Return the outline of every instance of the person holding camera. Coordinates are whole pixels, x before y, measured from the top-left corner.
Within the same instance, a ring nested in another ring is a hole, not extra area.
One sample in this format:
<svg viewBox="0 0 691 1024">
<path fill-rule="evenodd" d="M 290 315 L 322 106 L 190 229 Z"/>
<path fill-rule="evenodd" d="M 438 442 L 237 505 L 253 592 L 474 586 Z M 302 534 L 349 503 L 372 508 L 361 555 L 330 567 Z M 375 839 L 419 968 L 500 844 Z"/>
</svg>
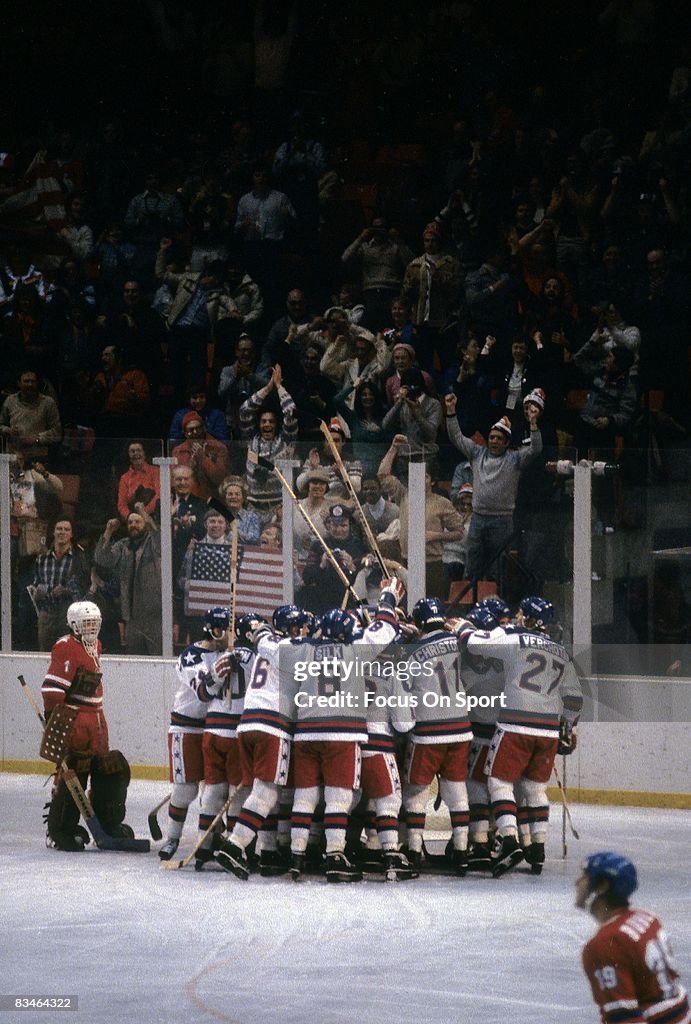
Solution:
<svg viewBox="0 0 691 1024">
<path fill-rule="evenodd" d="M 383 429 L 391 435 L 398 433 L 405 434 L 412 448 L 435 443 L 442 420 L 442 410 L 440 402 L 425 392 L 425 381 L 421 370 L 415 366 L 403 371 L 401 375 L 401 383 L 396 400 L 383 419 Z"/>
<path fill-rule="evenodd" d="M 117 509 L 119 515 L 124 521 L 135 507 L 135 503 L 141 501 L 150 516 L 156 512 L 160 498 L 159 470 L 148 461 L 143 443 L 139 441 L 131 441 L 126 448 L 129 461 L 129 468 L 120 476 L 118 484 Z"/>
<path fill-rule="evenodd" d="M 341 259 L 345 265 L 359 269 L 361 290 L 366 311 L 366 326 L 373 331 L 380 331 L 389 324 L 391 303 L 399 294 L 406 267 L 415 256 L 394 228 L 389 228 L 384 217 L 375 217 L 369 227 L 365 228 L 343 253 Z"/>
</svg>

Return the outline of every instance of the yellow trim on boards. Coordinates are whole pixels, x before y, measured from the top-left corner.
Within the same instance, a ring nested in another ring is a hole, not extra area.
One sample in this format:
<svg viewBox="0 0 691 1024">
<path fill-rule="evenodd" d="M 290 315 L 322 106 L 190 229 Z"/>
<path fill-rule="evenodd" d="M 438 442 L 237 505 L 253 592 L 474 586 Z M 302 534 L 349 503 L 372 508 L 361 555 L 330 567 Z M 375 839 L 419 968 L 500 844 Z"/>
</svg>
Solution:
<svg viewBox="0 0 691 1024">
<path fill-rule="evenodd" d="M 54 769 L 49 762 L 45 761 L 0 760 L 0 772 L 9 773 L 18 773 L 44 775 L 51 775 Z M 167 766 L 137 765 L 131 765 L 132 778 L 168 781 L 169 771 Z"/>
<path fill-rule="evenodd" d="M 654 807 L 664 809 L 691 809 L 691 793 L 669 793 L 636 791 L 595 789 L 575 787 L 567 789 L 568 802 L 610 806 Z M 48 775 L 52 773 L 51 765 L 45 761 L 2 760 L 0 764 L 0 772 Z M 169 775 L 168 766 L 148 765 L 131 765 L 132 777 L 136 779 L 143 779 L 157 781 L 168 781 Z M 553 805 L 558 806 L 560 802 L 559 790 L 555 787 L 548 787 L 548 797 Z"/>
</svg>

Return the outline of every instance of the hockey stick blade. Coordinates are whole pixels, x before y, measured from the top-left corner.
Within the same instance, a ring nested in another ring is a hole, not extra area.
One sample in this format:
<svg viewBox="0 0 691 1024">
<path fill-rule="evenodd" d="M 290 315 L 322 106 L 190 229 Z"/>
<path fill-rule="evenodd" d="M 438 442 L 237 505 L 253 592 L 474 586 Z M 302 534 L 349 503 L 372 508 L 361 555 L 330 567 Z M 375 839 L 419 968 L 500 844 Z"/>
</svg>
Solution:
<svg viewBox="0 0 691 1024">
<path fill-rule="evenodd" d="M 167 794 L 165 798 L 156 805 L 148 814 L 148 825 L 152 838 L 157 841 L 162 839 L 162 832 L 157 819 L 157 813 L 163 806 L 169 802 L 171 794 Z"/>
<path fill-rule="evenodd" d="M 269 471 L 273 471 L 275 468 L 275 464 L 270 460 L 251 451 L 249 451 L 247 455 L 247 460 Z"/>
<path fill-rule="evenodd" d="M 130 852 L 150 852 L 150 843 L 148 839 L 137 839 L 126 837 L 114 837 L 107 834 L 101 823 L 94 813 L 92 805 L 75 772 L 63 765 L 62 770 L 62 777 L 90 832 L 96 845 L 100 849 L 125 851 Z"/>
<path fill-rule="evenodd" d="M 146 839 L 140 839 L 124 837 L 113 837 L 107 834 L 96 816 L 92 818 L 84 819 L 87 827 L 99 849 L 132 852 L 150 852 L 150 841 Z"/>
<path fill-rule="evenodd" d="M 231 800 L 229 798 L 210 824 L 206 831 L 201 834 L 188 854 L 183 859 L 162 861 L 160 864 L 161 868 L 168 870 L 178 870 L 187 866 L 190 864 L 208 836 L 213 832 L 217 824 L 228 810 Z"/>
<path fill-rule="evenodd" d="M 217 512 L 225 518 L 227 522 L 232 523 L 236 518 L 226 505 L 216 498 L 212 496 L 207 499 L 207 508 Z"/>
</svg>

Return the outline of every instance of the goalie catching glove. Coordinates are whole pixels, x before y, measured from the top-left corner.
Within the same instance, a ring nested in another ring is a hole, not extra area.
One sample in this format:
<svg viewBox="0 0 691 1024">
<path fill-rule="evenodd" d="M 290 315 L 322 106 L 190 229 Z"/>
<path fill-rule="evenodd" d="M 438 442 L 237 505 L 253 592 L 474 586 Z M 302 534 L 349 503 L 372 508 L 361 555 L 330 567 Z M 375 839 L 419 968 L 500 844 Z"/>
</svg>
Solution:
<svg viewBox="0 0 691 1024">
<path fill-rule="evenodd" d="M 560 720 L 559 735 L 559 743 L 557 751 L 558 755 L 570 755 L 576 747 L 577 743 L 577 736 L 575 730 L 574 724 L 563 718 Z"/>
</svg>

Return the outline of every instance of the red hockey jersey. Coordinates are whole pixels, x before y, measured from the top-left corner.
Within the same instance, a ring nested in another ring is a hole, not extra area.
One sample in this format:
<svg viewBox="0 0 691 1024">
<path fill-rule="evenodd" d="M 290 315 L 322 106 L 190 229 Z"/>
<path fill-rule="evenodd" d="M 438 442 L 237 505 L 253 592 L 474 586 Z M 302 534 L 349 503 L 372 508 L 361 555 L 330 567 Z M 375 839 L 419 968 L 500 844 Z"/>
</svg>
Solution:
<svg viewBox="0 0 691 1024">
<path fill-rule="evenodd" d="M 666 1024 L 689 1024 L 691 1017 L 687 994 L 680 982 L 672 957 L 669 942 L 659 919 L 648 912 L 634 908 L 624 910 L 605 923 L 583 949 L 583 965 L 604 1024 L 654 1024 L 662 1021 Z"/>
<path fill-rule="evenodd" d="M 51 660 L 42 687 L 42 696 L 47 717 L 56 704 L 64 702 L 78 668 L 83 667 L 91 672 L 100 671 L 98 658 L 94 659 L 89 655 L 80 641 L 70 633 L 56 640 L 51 651 Z M 101 682 L 92 696 L 78 695 L 70 695 L 67 702 L 75 707 L 97 711 L 102 709 L 103 701 L 103 689 Z M 97 648 L 99 659 L 101 652 L 101 644 L 99 639 Z"/>
</svg>

